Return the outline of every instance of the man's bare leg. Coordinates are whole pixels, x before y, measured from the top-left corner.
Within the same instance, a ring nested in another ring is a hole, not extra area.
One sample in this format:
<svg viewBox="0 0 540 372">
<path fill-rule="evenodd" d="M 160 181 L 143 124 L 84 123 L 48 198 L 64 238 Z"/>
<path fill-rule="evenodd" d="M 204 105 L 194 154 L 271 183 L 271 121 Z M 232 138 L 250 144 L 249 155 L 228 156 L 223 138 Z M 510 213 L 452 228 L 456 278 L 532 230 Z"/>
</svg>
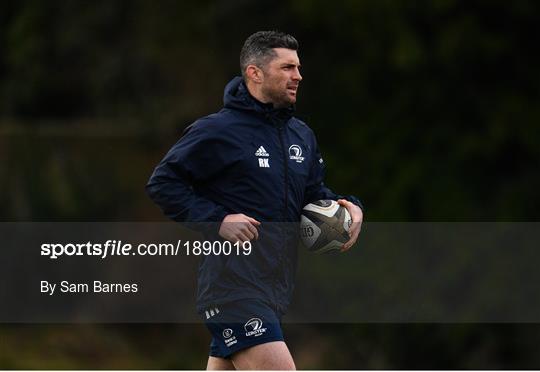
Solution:
<svg viewBox="0 0 540 372">
<path fill-rule="evenodd" d="M 232 355 L 232 361 L 236 369 L 241 370 L 295 370 L 296 368 L 292 356 L 284 341 L 276 341 L 257 345 L 240 351 Z"/>
<path fill-rule="evenodd" d="M 226 359 L 217 357 L 209 356 L 207 367 L 206 369 L 209 370 L 235 370 L 235 368 L 231 360 Z"/>
</svg>

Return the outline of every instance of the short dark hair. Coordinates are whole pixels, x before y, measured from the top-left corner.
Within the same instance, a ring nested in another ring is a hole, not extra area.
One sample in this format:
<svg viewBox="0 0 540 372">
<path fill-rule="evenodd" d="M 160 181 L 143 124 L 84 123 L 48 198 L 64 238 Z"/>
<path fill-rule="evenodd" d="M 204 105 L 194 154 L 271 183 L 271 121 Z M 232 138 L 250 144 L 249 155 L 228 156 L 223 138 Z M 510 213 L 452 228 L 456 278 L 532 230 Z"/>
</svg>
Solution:
<svg viewBox="0 0 540 372">
<path fill-rule="evenodd" d="M 247 38 L 242 48 L 240 55 L 240 67 L 242 75 L 245 79 L 245 71 L 248 65 L 252 64 L 262 68 L 270 61 L 277 56 L 273 48 L 285 48 L 297 51 L 299 46 L 297 41 L 293 36 L 277 31 L 260 31 L 253 34 Z"/>
</svg>

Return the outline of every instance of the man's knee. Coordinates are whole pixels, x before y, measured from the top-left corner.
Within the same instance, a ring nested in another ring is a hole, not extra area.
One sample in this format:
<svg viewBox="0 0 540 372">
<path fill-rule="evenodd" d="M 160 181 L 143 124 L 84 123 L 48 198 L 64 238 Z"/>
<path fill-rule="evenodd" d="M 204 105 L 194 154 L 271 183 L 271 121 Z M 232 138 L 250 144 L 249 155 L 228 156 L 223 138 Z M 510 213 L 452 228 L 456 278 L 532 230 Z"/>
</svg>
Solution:
<svg viewBox="0 0 540 372">
<path fill-rule="evenodd" d="M 261 344 L 239 351 L 232 356 L 233 363 L 236 369 L 254 369 L 277 370 L 295 370 L 296 368 L 292 357 L 289 350 L 283 341 L 275 341 L 272 342 Z"/>
</svg>

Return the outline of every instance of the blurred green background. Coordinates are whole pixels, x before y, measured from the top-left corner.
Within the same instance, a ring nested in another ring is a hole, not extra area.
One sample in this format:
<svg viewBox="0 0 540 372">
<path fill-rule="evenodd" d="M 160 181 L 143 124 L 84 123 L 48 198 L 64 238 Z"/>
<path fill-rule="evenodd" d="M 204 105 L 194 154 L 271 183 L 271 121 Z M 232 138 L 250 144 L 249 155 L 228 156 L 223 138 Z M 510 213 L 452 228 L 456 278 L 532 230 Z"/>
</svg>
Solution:
<svg viewBox="0 0 540 372">
<path fill-rule="evenodd" d="M 224 85 L 238 73 L 238 54 L 245 38 L 257 30 L 277 29 L 293 34 L 299 40 L 303 79 L 296 113 L 315 130 L 327 165 L 327 182 L 335 191 L 358 195 L 365 204 L 367 221 L 538 221 L 540 179 L 540 58 L 538 52 L 540 4 L 535 1 L 374 0 L 325 2 L 321 1 L 23 1 L 0 2 L 0 221 L 159 221 L 165 219 L 144 193 L 144 186 L 153 168 L 190 122 L 221 108 Z M 286 335 L 299 368 L 333 369 L 392 368 L 540 368 L 540 328 L 534 324 L 407 324 L 285 325 Z M 0 368 L 107 368 L 204 368 L 209 336 L 201 325 L 11 325 L 0 325 Z"/>
</svg>

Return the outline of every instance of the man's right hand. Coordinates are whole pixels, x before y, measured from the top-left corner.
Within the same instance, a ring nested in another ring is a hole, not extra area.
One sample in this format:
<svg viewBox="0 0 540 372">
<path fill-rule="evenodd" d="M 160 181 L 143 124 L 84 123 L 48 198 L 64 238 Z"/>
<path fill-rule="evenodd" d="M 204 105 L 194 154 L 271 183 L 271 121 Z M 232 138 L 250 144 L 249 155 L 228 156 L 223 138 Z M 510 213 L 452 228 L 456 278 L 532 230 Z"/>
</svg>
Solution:
<svg viewBox="0 0 540 372">
<path fill-rule="evenodd" d="M 256 226 L 258 226 L 262 223 L 250 217 L 243 214 L 228 214 L 222 221 L 219 231 L 219 235 L 223 238 L 234 243 L 238 241 L 243 242 L 249 241 L 254 239 L 258 239 L 258 232 Z"/>
</svg>

